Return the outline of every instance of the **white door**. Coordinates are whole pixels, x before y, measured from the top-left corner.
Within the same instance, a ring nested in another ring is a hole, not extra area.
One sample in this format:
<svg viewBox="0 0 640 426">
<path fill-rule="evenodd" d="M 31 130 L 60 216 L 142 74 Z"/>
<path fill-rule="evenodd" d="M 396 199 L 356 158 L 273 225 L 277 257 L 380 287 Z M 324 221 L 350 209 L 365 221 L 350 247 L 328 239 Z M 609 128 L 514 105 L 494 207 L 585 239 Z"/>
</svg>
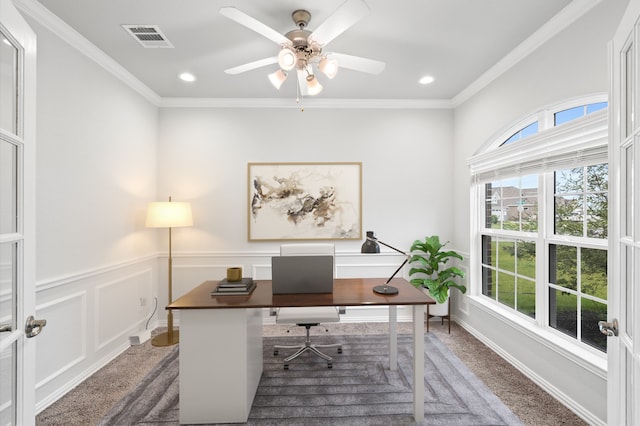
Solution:
<svg viewBox="0 0 640 426">
<path fill-rule="evenodd" d="M 611 128 L 609 167 L 612 186 L 610 208 L 610 274 L 608 318 L 605 330 L 609 329 L 608 351 L 608 425 L 640 425 L 640 122 L 638 114 L 640 103 L 640 81 L 639 77 L 640 41 L 640 0 L 630 0 L 628 8 L 620 24 L 610 50 L 612 57 L 612 88 L 610 108 Z"/>
<path fill-rule="evenodd" d="M 0 0 L 0 331 L 0 416 L 0 425 L 35 424 L 35 342 L 29 338 L 41 330 L 43 322 L 28 321 L 28 317 L 34 314 L 35 306 L 35 75 L 36 36 L 17 11 L 10 0 Z"/>
</svg>

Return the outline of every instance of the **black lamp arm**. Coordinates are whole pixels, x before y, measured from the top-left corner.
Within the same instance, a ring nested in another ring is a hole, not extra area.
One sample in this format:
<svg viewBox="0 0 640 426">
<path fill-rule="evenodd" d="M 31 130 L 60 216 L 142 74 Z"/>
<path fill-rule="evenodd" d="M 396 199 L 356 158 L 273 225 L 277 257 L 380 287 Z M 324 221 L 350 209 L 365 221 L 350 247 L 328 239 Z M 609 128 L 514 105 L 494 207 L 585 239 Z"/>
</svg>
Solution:
<svg viewBox="0 0 640 426">
<path fill-rule="evenodd" d="M 404 252 L 386 243 L 385 243 L 378 239 L 374 237 L 373 238 L 369 237 L 367 237 L 367 240 L 373 241 L 383 245 L 406 256 L 407 256 L 407 253 Z"/>
<path fill-rule="evenodd" d="M 396 270 L 392 275 L 385 283 L 386 286 L 395 276 L 402 268 L 408 261 L 410 259 L 407 257 L 404 261 Z"/>
<path fill-rule="evenodd" d="M 374 237 L 367 237 L 367 240 L 373 241 L 383 245 L 393 250 L 406 256 L 405 260 L 404 261 L 396 270 L 392 275 L 385 283 L 386 286 L 389 282 L 390 282 L 409 260 L 409 255 L 405 252 L 398 249 L 388 244 L 381 241 Z"/>
</svg>

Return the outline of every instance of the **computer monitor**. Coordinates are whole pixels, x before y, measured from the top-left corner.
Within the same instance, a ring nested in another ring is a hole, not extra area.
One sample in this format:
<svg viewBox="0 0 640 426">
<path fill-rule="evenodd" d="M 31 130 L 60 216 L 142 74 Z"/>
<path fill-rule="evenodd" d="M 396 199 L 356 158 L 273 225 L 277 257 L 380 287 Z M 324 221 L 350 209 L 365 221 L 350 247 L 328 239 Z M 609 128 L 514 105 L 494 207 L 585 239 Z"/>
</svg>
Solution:
<svg viewBox="0 0 640 426">
<path fill-rule="evenodd" d="M 273 294 L 328 293 L 333 293 L 333 285 L 334 257 L 329 255 L 306 255 L 302 256 L 276 256 L 272 257 L 272 284 Z"/>
</svg>

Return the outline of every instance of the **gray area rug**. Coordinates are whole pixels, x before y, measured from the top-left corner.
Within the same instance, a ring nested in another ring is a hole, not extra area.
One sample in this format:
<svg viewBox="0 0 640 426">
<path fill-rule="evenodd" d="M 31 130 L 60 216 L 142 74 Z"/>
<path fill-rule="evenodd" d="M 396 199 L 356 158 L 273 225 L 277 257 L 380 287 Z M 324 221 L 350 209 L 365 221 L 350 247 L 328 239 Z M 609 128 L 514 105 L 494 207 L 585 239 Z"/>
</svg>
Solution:
<svg viewBox="0 0 640 426">
<path fill-rule="evenodd" d="M 291 362 L 289 371 L 283 369 L 282 360 L 286 355 L 282 349 L 278 357 L 273 357 L 273 344 L 295 344 L 302 341 L 300 337 L 264 337 L 264 369 L 247 425 L 414 425 L 412 413 L 412 337 L 407 335 L 398 335 L 398 371 L 388 370 L 388 336 L 369 335 L 365 336 L 322 336 L 314 338 L 315 343 L 332 343 L 338 341 L 343 342 L 343 355 L 333 354 L 333 369 L 327 369 L 324 361 L 308 353 Z M 425 425 L 522 425 L 520 421 L 434 334 L 425 334 Z M 142 381 L 133 391 L 112 408 L 99 425 L 178 425 L 179 371 L 177 346 Z"/>
</svg>

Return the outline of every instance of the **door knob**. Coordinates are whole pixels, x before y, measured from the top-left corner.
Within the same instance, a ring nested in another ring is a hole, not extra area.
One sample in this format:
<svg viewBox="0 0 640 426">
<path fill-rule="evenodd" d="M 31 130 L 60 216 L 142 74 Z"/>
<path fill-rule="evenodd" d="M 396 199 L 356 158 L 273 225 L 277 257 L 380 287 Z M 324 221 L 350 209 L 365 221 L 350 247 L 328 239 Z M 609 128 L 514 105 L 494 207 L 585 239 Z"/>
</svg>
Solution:
<svg viewBox="0 0 640 426">
<path fill-rule="evenodd" d="M 602 334 L 604 334 L 609 337 L 616 336 L 618 336 L 618 320 L 614 318 L 612 322 L 599 321 L 598 324 L 599 329 Z"/>
<path fill-rule="evenodd" d="M 25 333 L 26 337 L 31 338 L 37 336 L 42 330 L 42 329 L 46 324 L 46 320 L 37 320 L 32 316 L 28 316 L 25 327 Z"/>
</svg>

